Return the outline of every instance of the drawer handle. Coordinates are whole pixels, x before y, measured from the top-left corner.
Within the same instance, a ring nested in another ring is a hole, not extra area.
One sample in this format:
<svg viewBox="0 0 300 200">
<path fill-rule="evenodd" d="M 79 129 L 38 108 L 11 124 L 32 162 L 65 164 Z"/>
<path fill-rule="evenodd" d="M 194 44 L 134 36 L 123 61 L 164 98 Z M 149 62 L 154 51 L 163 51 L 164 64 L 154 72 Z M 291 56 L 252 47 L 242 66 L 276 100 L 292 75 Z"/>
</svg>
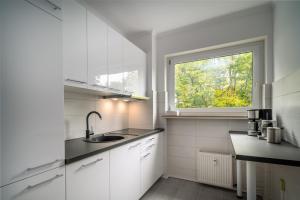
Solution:
<svg viewBox="0 0 300 200">
<path fill-rule="evenodd" d="M 37 169 L 45 167 L 50 166 L 58 162 L 59 162 L 63 161 L 58 159 L 57 160 L 47 163 L 34 167 L 27 168 L 26 171 L 30 171 L 37 170 Z"/>
<path fill-rule="evenodd" d="M 100 85 L 94 84 L 92 84 L 92 86 L 102 88 L 106 88 L 108 87 Z"/>
<path fill-rule="evenodd" d="M 99 159 L 98 159 L 89 163 L 81 165 L 80 169 L 81 168 L 84 168 L 97 163 L 103 160 L 103 158 Z"/>
<path fill-rule="evenodd" d="M 134 148 L 135 148 L 140 145 L 140 143 L 136 143 L 138 144 L 133 145 L 128 148 L 130 150 Z"/>
<path fill-rule="evenodd" d="M 151 138 L 149 139 L 148 139 L 147 143 L 152 141 L 156 138 Z"/>
<path fill-rule="evenodd" d="M 146 148 L 148 150 L 152 148 L 152 147 L 156 145 L 154 144 L 151 145 Z"/>
<path fill-rule="evenodd" d="M 116 92 L 121 92 L 121 90 L 119 89 L 112 88 L 108 87 L 108 89 Z"/>
<path fill-rule="evenodd" d="M 66 81 L 71 82 L 77 83 L 80 84 L 86 84 L 88 83 L 84 81 L 80 81 L 72 79 L 65 79 Z"/>
<path fill-rule="evenodd" d="M 60 177 L 65 176 L 62 174 L 57 174 L 57 175 L 51 178 L 41 182 L 34 185 L 28 185 L 25 189 L 25 190 L 29 190 L 37 187 L 52 181 Z"/>
<path fill-rule="evenodd" d="M 61 8 L 49 0 L 45 0 L 46 2 L 52 6 L 54 10 L 61 10 Z"/>
<path fill-rule="evenodd" d="M 152 153 L 148 153 L 142 157 L 144 158 L 142 159 L 144 159 L 150 155 Z"/>
</svg>

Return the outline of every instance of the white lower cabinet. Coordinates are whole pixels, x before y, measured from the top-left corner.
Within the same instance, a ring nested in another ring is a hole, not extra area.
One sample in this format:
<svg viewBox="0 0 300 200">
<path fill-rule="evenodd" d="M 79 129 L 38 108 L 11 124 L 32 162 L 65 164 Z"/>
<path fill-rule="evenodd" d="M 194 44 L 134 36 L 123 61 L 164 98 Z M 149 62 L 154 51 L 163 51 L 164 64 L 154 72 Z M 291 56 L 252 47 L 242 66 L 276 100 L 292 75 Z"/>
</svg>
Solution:
<svg viewBox="0 0 300 200">
<path fill-rule="evenodd" d="M 2 196 L 1 194 L 3 200 L 65 200 L 65 168 L 61 166 L 60 168 L 54 169 L 43 173 L 6 186 L 1 189 Z"/>
<path fill-rule="evenodd" d="M 142 143 L 141 160 L 141 193 L 144 194 L 157 180 L 163 173 L 163 133 L 158 133 L 160 134 L 153 135 L 144 139 L 143 139 Z"/>
<path fill-rule="evenodd" d="M 109 152 L 105 152 L 82 160 L 71 164 L 67 165 L 66 170 L 66 192 L 67 200 L 109 200 Z"/>
<path fill-rule="evenodd" d="M 155 182 L 163 173 L 163 134 L 162 132 L 124 145 L 111 150 L 73 163 L 66 166 L 66 200 L 138 200 Z"/>
<path fill-rule="evenodd" d="M 140 154 L 141 140 L 133 142 L 110 151 L 110 200 L 138 200 L 140 196 Z"/>
</svg>

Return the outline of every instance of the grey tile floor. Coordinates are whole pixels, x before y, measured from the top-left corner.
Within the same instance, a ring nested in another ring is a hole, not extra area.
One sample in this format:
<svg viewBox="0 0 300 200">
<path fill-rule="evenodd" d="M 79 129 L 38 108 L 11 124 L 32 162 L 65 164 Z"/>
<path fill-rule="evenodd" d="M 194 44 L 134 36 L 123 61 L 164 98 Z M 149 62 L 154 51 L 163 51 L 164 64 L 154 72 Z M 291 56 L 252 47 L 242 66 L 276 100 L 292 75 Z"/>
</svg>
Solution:
<svg viewBox="0 0 300 200">
<path fill-rule="evenodd" d="M 174 178 L 167 178 L 169 179 L 160 178 L 152 187 L 140 200 L 237 200 L 236 193 L 233 191 L 215 187 L 210 186 L 198 183 L 180 179 Z"/>
</svg>

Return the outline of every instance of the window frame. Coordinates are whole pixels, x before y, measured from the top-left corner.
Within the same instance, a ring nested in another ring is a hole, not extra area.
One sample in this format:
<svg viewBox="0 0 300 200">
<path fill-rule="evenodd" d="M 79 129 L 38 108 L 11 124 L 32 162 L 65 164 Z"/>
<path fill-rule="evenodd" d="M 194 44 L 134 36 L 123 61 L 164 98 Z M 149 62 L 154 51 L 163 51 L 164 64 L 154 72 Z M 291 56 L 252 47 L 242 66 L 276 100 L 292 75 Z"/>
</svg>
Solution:
<svg viewBox="0 0 300 200">
<path fill-rule="evenodd" d="M 167 62 L 166 74 L 167 82 L 166 80 L 167 87 L 168 111 L 193 112 L 244 112 L 250 108 L 260 108 L 262 104 L 262 85 L 264 84 L 265 62 L 264 41 L 257 41 L 233 46 L 218 48 L 211 50 L 202 51 L 184 54 L 182 55 L 170 57 L 167 58 L 168 64 Z M 253 52 L 253 65 L 252 72 L 253 70 L 252 93 L 252 107 L 228 107 L 198 108 L 176 108 L 175 101 L 175 65 L 181 63 L 190 62 L 218 57 L 228 56 L 238 54 L 245 53 L 248 52 Z"/>
</svg>

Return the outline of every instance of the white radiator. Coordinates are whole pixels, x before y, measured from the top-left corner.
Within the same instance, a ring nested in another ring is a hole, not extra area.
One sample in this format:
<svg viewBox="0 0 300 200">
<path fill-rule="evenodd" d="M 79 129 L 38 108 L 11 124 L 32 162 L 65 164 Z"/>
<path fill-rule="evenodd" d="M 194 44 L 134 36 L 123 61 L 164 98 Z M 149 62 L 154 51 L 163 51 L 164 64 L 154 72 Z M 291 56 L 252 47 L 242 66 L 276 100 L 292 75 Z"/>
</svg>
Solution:
<svg viewBox="0 0 300 200">
<path fill-rule="evenodd" d="M 231 188 L 233 187 L 232 178 L 233 180 L 232 173 L 232 155 L 228 154 L 222 154 L 203 152 L 198 152 L 197 159 L 197 180 L 202 183 L 218 186 L 227 188 Z"/>
</svg>

